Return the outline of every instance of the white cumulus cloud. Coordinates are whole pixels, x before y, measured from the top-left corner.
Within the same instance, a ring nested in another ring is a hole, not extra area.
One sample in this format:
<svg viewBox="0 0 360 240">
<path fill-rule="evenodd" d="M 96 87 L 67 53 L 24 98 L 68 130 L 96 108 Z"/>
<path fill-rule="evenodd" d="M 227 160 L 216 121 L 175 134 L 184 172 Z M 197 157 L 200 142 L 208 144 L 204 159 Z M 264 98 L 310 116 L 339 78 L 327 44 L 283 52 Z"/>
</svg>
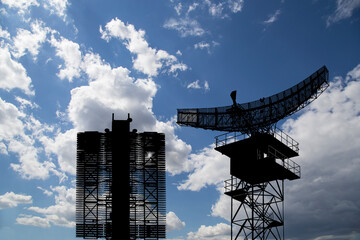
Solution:
<svg viewBox="0 0 360 240">
<path fill-rule="evenodd" d="M 67 7 L 71 4 L 67 1 L 69 0 L 47 0 L 45 1 L 44 2 L 44 8 L 50 11 L 51 14 L 55 14 L 63 18 L 64 21 L 66 17 L 66 13 Z"/>
<path fill-rule="evenodd" d="M 19 13 L 22 15 L 23 15 L 28 12 L 30 7 L 34 6 L 38 6 L 40 5 L 38 1 L 36 0 L 1 0 L 2 3 L 6 5 L 10 8 L 14 8 L 18 9 Z"/>
<path fill-rule="evenodd" d="M 287 183 L 285 202 L 288 230 L 300 239 L 304 239 L 311 235 L 315 227 L 318 234 L 326 235 L 334 233 L 335 228 L 339 232 L 352 232 L 360 228 L 360 195 L 356 188 L 352 187 L 360 184 L 360 151 L 358 147 L 360 143 L 360 78 L 358 74 L 359 64 L 343 78 L 338 76 L 333 79 L 327 91 L 305 109 L 296 117 L 286 121 L 283 127 L 290 135 L 300 143 L 300 156 L 295 161 L 302 166 L 302 178 L 297 181 Z"/>
<path fill-rule="evenodd" d="M 0 81 L 0 88 L 9 91 L 15 88 L 18 88 L 25 92 L 28 95 L 34 95 L 34 90 L 32 90 L 31 78 L 27 74 L 26 70 L 21 63 L 17 62 L 16 60 L 12 59 L 11 55 L 7 47 L 1 48 L 0 46 L 0 66 L 1 64 L 0 73 L 1 76 Z"/>
<path fill-rule="evenodd" d="M 50 29 L 47 27 L 45 27 L 43 22 L 41 21 L 35 20 L 37 21 L 32 22 L 30 26 L 31 28 L 31 33 L 29 30 L 23 29 L 21 28 L 17 30 L 17 34 L 13 39 L 12 53 L 14 57 L 19 58 L 24 55 L 25 55 L 27 50 L 33 57 L 35 61 L 37 56 L 38 55 L 41 44 L 45 42 L 47 34 L 49 33 Z"/>
<path fill-rule="evenodd" d="M 135 29 L 134 25 L 130 24 L 126 24 L 117 18 L 113 19 L 105 25 L 105 29 L 104 31 L 100 25 L 100 33 L 102 34 L 102 38 L 108 41 L 112 38 L 117 38 L 123 41 L 128 50 L 132 53 L 136 55 L 136 57 L 133 61 L 133 68 L 141 72 L 150 76 L 157 76 L 161 68 L 166 67 L 171 67 L 176 64 L 178 65 L 179 63 L 176 57 L 167 53 L 166 51 L 162 50 L 157 50 L 149 46 L 149 45 L 145 38 L 145 31 L 140 29 L 140 30 Z M 172 71 L 179 70 L 183 71 L 187 69 L 183 63 L 182 67 L 172 68 Z"/>
<path fill-rule="evenodd" d="M 76 188 L 68 188 L 64 186 L 58 186 L 56 187 L 51 187 L 51 190 L 56 193 L 55 198 L 55 205 L 50 206 L 45 208 L 37 207 L 30 207 L 26 209 L 33 211 L 37 213 L 43 214 L 43 217 L 36 217 L 28 216 L 24 218 L 26 219 L 18 218 L 17 221 L 20 224 L 31 225 L 38 226 L 34 224 L 34 219 L 40 220 L 41 224 L 38 227 L 48 227 L 52 224 L 57 226 L 70 227 L 75 227 L 75 214 L 76 192 Z"/>
<path fill-rule="evenodd" d="M 187 239 L 190 240 L 228 240 L 230 237 L 231 226 L 227 224 L 223 223 L 220 223 L 214 226 L 209 226 L 201 225 L 197 232 L 192 232 L 188 233 L 188 235 Z"/>
<path fill-rule="evenodd" d="M 68 79 L 69 82 L 72 82 L 73 78 L 78 78 L 79 76 L 80 78 L 82 57 L 79 44 L 76 43 L 62 37 L 59 38 L 61 39 L 56 39 L 54 35 L 52 35 L 50 42 L 52 46 L 56 48 L 56 56 L 57 56 L 64 60 L 65 66 L 63 67 L 61 66 L 59 71 L 58 76 L 61 79 Z"/>
<path fill-rule="evenodd" d="M 229 178 L 230 166 L 230 161 L 228 157 L 214 150 L 214 145 L 210 145 L 212 146 L 206 147 L 197 153 L 190 154 L 189 161 L 192 165 L 194 170 L 189 174 L 187 179 L 181 183 L 178 187 L 179 190 L 187 190 L 198 191 L 207 186 L 212 185 L 217 185 L 225 180 Z"/>
<path fill-rule="evenodd" d="M 56 166 L 50 161 L 43 161 L 39 158 L 39 154 L 43 149 L 36 147 L 36 141 L 40 139 L 45 133 L 53 131 L 53 128 L 45 124 L 41 123 L 31 115 L 27 115 L 21 111 L 14 105 L 5 101 L 0 98 L 0 116 L 2 116 L 0 123 L 0 135 L 1 151 L 6 154 L 10 152 L 15 153 L 17 156 L 18 163 L 11 163 L 10 165 L 12 169 L 20 174 L 24 179 L 44 179 L 48 178 L 50 173 L 53 173 L 61 178 L 65 177 L 61 173 L 56 170 Z"/>
<path fill-rule="evenodd" d="M 1 195 L 0 196 L 0 210 L 2 209 L 15 207 L 19 205 L 20 204 L 31 204 L 32 202 L 32 196 L 28 195 L 21 194 L 17 194 L 13 192 L 6 192 L 5 194 Z"/>
<path fill-rule="evenodd" d="M 168 232 L 176 230 L 183 229 L 185 226 L 186 225 L 184 221 L 183 223 L 174 212 L 170 211 L 170 212 L 166 214 L 166 228 Z"/>
<path fill-rule="evenodd" d="M 22 225 L 35 226 L 37 227 L 48 228 L 51 226 L 48 220 L 47 219 L 36 216 L 27 215 L 21 214 L 20 216 L 16 218 L 16 223 Z"/>
</svg>

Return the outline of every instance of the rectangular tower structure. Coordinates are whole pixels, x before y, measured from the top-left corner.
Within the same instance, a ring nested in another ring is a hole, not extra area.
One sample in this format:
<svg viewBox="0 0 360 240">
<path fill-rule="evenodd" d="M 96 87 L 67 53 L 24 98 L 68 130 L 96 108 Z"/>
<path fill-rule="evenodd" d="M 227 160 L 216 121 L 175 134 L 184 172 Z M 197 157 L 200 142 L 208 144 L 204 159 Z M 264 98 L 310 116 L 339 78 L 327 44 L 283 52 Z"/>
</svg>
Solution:
<svg viewBox="0 0 360 240">
<path fill-rule="evenodd" d="M 165 137 L 163 133 L 149 132 L 139 133 L 135 130 L 130 132 L 130 117 L 126 120 L 116 120 L 112 119 L 112 131 L 106 129 L 105 133 L 95 132 L 80 132 L 77 136 L 77 156 L 76 205 L 76 237 L 87 239 L 95 239 L 99 238 L 114 239 L 160 239 L 166 237 L 166 189 L 165 179 L 166 175 L 165 168 Z"/>
</svg>

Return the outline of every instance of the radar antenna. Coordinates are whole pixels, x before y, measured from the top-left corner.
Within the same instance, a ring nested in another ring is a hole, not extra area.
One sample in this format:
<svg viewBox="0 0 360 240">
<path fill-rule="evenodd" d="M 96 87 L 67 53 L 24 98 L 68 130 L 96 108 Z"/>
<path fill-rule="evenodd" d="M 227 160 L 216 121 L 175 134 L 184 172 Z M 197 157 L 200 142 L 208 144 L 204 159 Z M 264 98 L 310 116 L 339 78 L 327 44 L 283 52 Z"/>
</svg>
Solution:
<svg viewBox="0 0 360 240">
<path fill-rule="evenodd" d="M 178 116 L 177 123 L 181 125 L 212 130 L 234 132 L 240 132 L 250 134 L 256 132 L 263 132 L 268 130 L 280 120 L 300 110 L 305 107 L 317 98 L 328 86 L 328 69 L 324 66 L 307 78 L 296 85 L 286 90 L 265 98 L 250 102 L 239 104 L 236 103 L 236 91 L 231 92 L 231 97 L 233 101 L 233 105 L 229 106 L 209 108 L 178 109 Z"/>
<path fill-rule="evenodd" d="M 230 171 L 231 179 L 225 180 L 225 194 L 231 197 L 231 239 L 262 239 L 273 239 L 280 240 L 284 239 L 284 179 L 295 180 L 300 178 L 300 166 L 290 159 L 299 155 L 299 144 L 292 138 L 275 127 L 276 123 L 282 119 L 304 108 L 322 94 L 329 85 L 328 83 L 329 73 L 325 65 L 293 87 L 269 97 L 261 98 L 259 100 L 240 104 L 236 103 L 236 91 L 231 92 L 230 96 L 233 102 L 230 106 L 206 108 L 178 109 L 177 123 L 184 126 L 229 132 L 216 137 L 216 150 L 230 157 Z"/>
</svg>

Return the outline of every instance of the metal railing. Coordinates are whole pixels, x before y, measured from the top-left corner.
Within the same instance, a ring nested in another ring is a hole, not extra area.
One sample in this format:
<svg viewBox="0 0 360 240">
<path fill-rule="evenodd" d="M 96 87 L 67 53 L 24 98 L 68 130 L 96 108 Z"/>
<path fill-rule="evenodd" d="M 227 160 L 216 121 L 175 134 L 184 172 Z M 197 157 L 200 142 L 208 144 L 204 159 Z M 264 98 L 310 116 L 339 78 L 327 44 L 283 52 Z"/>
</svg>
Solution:
<svg viewBox="0 0 360 240">
<path fill-rule="evenodd" d="M 215 137 L 215 141 L 216 147 L 220 147 L 240 140 L 244 140 L 250 136 L 247 134 L 242 133 L 238 132 L 228 132 L 226 133 L 225 133 Z M 299 153 L 299 143 L 287 134 L 279 129 L 280 128 L 275 128 L 269 133 L 271 134 L 278 140 L 285 145 L 297 153 Z"/>
<path fill-rule="evenodd" d="M 274 129 L 272 132 L 273 136 L 278 140 L 297 153 L 299 153 L 299 143 L 292 138 L 290 136 L 279 129 L 278 128 L 274 128 Z"/>
<path fill-rule="evenodd" d="M 229 132 L 225 133 L 215 137 L 216 148 L 217 147 L 219 147 L 224 146 L 231 143 L 246 139 L 248 136 L 249 138 L 248 134 L 244 134 L 239 132 Z"/>
<path fill-rule="evenodd" d="M 235 190 L 244 188 L 246 187 L 246 183 L 243 181 L 233 176 L 232 178 L 224 181 L 224 191 L 225 193 L 230 192 Z"/>
<path fill-rule="evenodd" d="M 282 166 L 286 169 L 290 171 L 296 175 L 296 176 L 301 177 L 301 169 L 300 165 L 299 165 L 274 148 L 273 147 L 269 145 L 268 148 L 268 154 L 276 159 L 280 159 L 280 162 L 276 161 L 276 163 Z"/>
</svg>

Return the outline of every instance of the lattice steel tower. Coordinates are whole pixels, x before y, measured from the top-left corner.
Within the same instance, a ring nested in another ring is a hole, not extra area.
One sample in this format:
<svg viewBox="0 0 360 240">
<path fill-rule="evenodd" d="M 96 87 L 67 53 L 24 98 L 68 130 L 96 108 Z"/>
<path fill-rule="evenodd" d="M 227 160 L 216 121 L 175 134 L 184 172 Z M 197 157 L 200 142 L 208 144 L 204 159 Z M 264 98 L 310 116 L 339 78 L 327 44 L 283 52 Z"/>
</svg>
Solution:
<svg viewBox="0 0 360 240">
<path fill-rule="evenodd" d="M 325 65 L 310 76 L 296 85 L 284 91 L 269 97 L 263 98 L 256 101 L 240 104 L 236 104 L 236 90 L 230 94 L 234 104 L 230 106 L 210 108 L 178 109 L 177 123 L 180 125 L 229 132 L 216 137 L 216 150 L 230 158 L 230 169 L 231 179 L 225 181 L 225 194 L 231 197 L 231 239 L 275 239 L 279 240 L 284 238 L 284 179 L 293 180 L 300 178 L 300 166 L 290 159 L 299 155 L 299 144 L 288 135 L 276 128 L 276 122 L 302 109 L 318 97 L 328 86 L 328 71 Z"/>
<path fill-rule="evenodd" d="M 139 133 L 135 130 L 130 132 L 131 117 L 126 120 L 115 120 L 113 115 L 112 126 L 112 131 L 106 129 L 105 133 L 95 132 L 84 132 L 78 133 L 77 140 L 76 221 L 76 237 L 91 239 L 103 238 L 116 240 L 121 239 L 160 239 L 166 237 L 166 217 L 165 150 L 165 137 L 163 133 L 149 132 Z"/>
</svg>

